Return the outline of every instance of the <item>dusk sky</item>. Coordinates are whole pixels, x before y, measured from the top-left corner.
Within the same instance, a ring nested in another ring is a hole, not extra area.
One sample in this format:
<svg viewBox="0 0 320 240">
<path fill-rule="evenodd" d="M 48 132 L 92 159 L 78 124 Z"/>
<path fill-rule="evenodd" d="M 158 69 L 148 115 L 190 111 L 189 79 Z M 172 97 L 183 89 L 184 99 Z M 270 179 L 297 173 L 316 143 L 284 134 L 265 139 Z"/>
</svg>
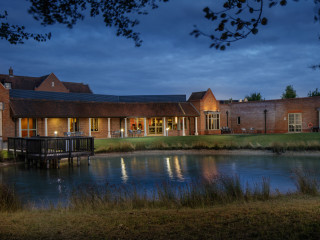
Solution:
<svg viewBox="0 0 320 240">
<path fill-rule="evenodd" d="M 305 97 L 309 91 L 320 87 L 320 70 L 312 70 L 309 66 L 320 63 L 319 23 L 313 21 L 315 7 L 314 2 L 304 0 L 297 2 L 290 1 L 286 7 L 266 8 L 265 16 L 269 19 L 268 26 L 260 27 L 258 34 L 236 43 L 225 51 L 219 51 L 209 48 L 210 40 L 202 37 L 197 39 L 189 35 L 195 25 L 203 29 L 210 29 L 210 22 L 206 21 L 202 9 L 207 6 L 212 6 L 213 0 L 172 0 L 167 3 L 161 3 L 158 9 L 149 11 L 149 15 L 139 17 L 141 22 L 135 29 L 141 33 L 143 43 L 141 47 L 135 47 L 133 40 L 115 36 L 115 29 L 105 27 L 102 18 L 88 18 L 74 26 L 71 30 L 62 25 L 56 24 L 52 26 L 43 27 L 26 12 L 30 2 L 22 0 L 1 1 L 1 11 L 7 10 L 9 15 L 8 19 L 10 23 L 26 25 L 28 31 L 43 33 L 52 32 L 52 40 L 42 43 L 31 40 L 21 45 L 12 45 L 4 40 L 0 40 L 0 73 L 7 74 L 10 66 L 14 68 L 14 75 L 25 76 L 42 76 L 53 72 L 61 81 L 78 82 L 89 84 L 93 92 L 99 94 L 127 95 L 146 94 L 185 94 L 189 96 L 192 92 L 205 90 L 211 88 L 217 99 L 239 99 L 253 92 L 260 92 L 265 99 L 278 99 L 287 85 L 293 85 L 299 97 Z"/>
</svg>

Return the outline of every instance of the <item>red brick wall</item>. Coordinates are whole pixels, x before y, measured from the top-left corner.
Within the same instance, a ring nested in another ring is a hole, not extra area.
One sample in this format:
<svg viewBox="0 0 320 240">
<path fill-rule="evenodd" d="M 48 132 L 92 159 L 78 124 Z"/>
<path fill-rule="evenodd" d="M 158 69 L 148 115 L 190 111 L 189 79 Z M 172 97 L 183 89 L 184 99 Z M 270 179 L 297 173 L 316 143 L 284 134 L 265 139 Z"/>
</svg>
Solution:
<svg viewBox="0 0 320 240">
<path fill-rule="evenodd" d="M 69 91 L 57 77 L 52 73 L 41 83 L 41 85 L 37 88 L 34 89 L 37 91 L 44 91 L 59 92 L 63 92 L 68 93 Z M 52 86 L 52 81 L 54 84 L 54 86 Z"/>
<path fill-rule="evenodd" d="M 253 128 L 257 131 L 263 133 L 265 129 L 264 110 L 267 109 L 267 133 L 288 133 L 288 113 L 302 113 L 302 129 L 304 133 L 310 131 L 307 124 L 312 123 L 314 127 L 319 125 L 319 120 L 317 108 L 320 108 L 320 97 L 312 97 L 310 98 L 284 99 L 264 101 L 248 102 L 225 104 L 221 104 L 221 115 L 223 125 L 225 125 L 226 113 L 227 109 L 229 112 L 229 126 L 233 129 L 235 133 L 242 133 L 241 128 L 245 128 L 247 129 Z M 237 123 L 237 117 L 241 117 L 241 122 L 239 126 Z"/>
<path fill-rule="evenodd" d="M 15 123 L 10 116 L 9 94 L 9 90 L 4 88 L 2 84 L 0 84 L 0 102 L 2 102 L 4 107 L 4 109 L 2 112 L 2 133 L 3 141 L 7 141 L 7 137 L 14 137 L 15 135 Z"/>
</svg>

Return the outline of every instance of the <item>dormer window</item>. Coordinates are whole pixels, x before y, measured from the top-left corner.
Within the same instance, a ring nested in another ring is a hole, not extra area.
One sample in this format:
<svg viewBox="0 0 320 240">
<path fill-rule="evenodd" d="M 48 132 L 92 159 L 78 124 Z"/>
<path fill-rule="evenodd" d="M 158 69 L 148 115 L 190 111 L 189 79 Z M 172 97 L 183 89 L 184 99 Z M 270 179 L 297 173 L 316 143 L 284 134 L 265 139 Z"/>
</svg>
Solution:
<svg viewBox="0 0 320 240">
<path fill-rule="evenodd" d="M 54 82 L 52 82 L 52 87 L 54 87 Z"/>
<path fill-rule="evenodd" d="M 7 82 L 9 83 L 4 83 L 4 87 L 7 89 L 11 89 L 11 83 Z"/>
</svg>

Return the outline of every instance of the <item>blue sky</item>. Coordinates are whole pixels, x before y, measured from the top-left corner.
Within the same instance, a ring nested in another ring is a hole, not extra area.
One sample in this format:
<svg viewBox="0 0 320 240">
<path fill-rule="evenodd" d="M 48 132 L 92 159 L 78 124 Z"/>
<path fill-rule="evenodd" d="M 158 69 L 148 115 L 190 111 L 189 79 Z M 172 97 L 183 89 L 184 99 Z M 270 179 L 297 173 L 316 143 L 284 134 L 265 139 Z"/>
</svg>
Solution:
<svg viewBox="0 0 320 240">
<path fill-rule="evenodd" d="M 254 92 L 260 92 L 265 99 L 278 99 L 287 85 L 293 85 L 299 97 L 305 97 L 309 91 L 320 87 L 319 75 L 320 70 L 311 70 L 309 66 L 320 63 L 319 23 L 314 23 L 313 19 L 315 8 L 313 1 L 304 0 L 297 2 L 290 1 L 286 7 L 278 7 L 266 10 L 265 15 L 269 20 L 268 25 L 260 28 L 259 33 L 233 45 L 225 51 L 218 51 L 209 48 L 210 42 L 205 37 L 196 39 L 189 35 L 195 24 L 204 30 L 213 27 L 204 19 L 202 9 L 207 6 L 212 6 L 212 0 L 172 0 L 168 3 L 162 3 L 159 8 L 140 18 L 141 23 L 135 29 L 140 32 L 144 43 L 138 49 L 132 40 L 115 36 L 115 29 L 105 27 L 101 18 L 92 19 L 88 18 L 74 26 L 71 30 L 62 25 L 43 27 L 27 13 L 28 1 L 10 0 L 0 4 L 1 10 L 6 9 L 9 14 L 8 20 L 13 23 L 24 24 L 30 32 L 52 32 L 52 40 L 43 43 L 39 43 L 31 40 L 22 45 L 11 45 L 4 40 L 0 40 L 0 73 L 7 74 L 9 67 L 13 67 L 15 75 L 40 76 L 53 72 L 61 81 L 80 82 L 89 84 L 94 93 L 122 95 L 149 94 L 190 94 L 195 91 L 201 91 L 211 88 L 217 99 L 238 99 Z"/>
</svg>

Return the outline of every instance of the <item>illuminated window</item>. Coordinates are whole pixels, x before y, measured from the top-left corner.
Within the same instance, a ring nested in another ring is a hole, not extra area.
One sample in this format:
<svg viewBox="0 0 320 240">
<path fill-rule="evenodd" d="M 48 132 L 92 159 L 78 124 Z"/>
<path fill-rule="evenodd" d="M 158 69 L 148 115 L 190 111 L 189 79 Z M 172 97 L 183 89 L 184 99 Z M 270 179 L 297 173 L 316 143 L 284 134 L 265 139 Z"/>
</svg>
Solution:
<svg viewBox="0 0 320 240">
<path fill-rule="evenodd" d="M 162 118 L 151 118 L 149 121 L 149 134 L 162 134 L 163 132 L 163 123 Z"/>
<path fill-rule="evenodd" d="M 29 137 L 36 136 L 37 134 L 37 120 L 34 118 L 22 118 L 21 121 L 21 127 L 22 137 Z"/>
<path fill-rule="evenodd" d="M 77 118 L 70 118 L 70 131 L 73 132 L 78 132 L 79 130 L 79 119 Z"/>
<path fill-rule="evenodd" d="M 144 119 L 142 118 L 130 118 L 130 129 L 133 130 L 144 130 Z"/>
<path fill-rule="evenodd" d="M 167 118 L 167 126 L 169 129 L 170 130 L 177 130 L 178 120 L 178 118 L 176 117 L 174 118 Z"/>
<path fill-rule="evenodd" d="M 302 114 L 300 113 L 289 113 L 288 116 L 288 128 L 289 132 L 301 132 L 302 130 Z"/>
<path fill-rule="evenodd" d="M 206 116 L 206 130 L 218 130 L 220 127 L 220 114 L 218 113 L 207 113 Z"/>
<path fill-rule="evenodd" d="M 98 118 L 91 118 L 91 130 L 92 132 L 96 132 L 99 131 Z"/>
</svg>

